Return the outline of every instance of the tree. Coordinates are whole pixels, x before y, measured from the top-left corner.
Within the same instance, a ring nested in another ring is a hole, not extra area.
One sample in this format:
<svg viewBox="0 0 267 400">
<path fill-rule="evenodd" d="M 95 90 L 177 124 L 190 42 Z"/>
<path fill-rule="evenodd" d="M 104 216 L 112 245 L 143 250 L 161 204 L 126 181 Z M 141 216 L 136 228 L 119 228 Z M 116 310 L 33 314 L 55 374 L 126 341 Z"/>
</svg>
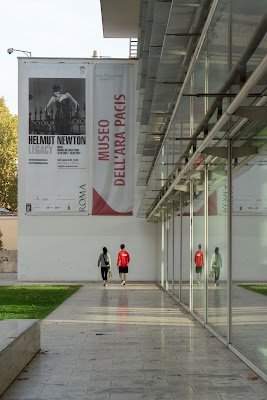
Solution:
<svg viewBox="0 0 267 400">
<path fill-rule="evenodd" d="M 5 100 L 2 96 L 0 99 L 0 206 L 10 208 L 14 211 L 17 211 L 17 141 L 17 116 L 12 116 L 8 108 L 5 104 Z"/>
<path fill-rule="evenodd" d="M 0 228 L 0 250 L 3 250 L 3 243 L 1 239 L 1 238 L 3 235 L 2 231 L 1 230 Z"/>
</svg>

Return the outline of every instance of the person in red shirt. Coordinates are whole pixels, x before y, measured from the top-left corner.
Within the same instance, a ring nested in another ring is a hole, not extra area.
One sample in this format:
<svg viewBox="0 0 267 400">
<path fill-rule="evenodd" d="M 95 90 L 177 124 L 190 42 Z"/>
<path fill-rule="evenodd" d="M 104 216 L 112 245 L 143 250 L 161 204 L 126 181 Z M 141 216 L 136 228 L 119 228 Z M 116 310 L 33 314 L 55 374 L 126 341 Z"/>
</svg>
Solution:
<svg viewBox="0 0 267 400">
<path fill-rule="evenodd" d="M 198 245 L 198 250 L 195 254 L 194 260 L 196 265 L 196 270 L 198 285 L 200 285 L 201 278 L 202 274 L 202 268 L 204 267 L 203 254 L 201 250 L 201 244 Z"/>
<path fill-rule="evenodd" d="M 119 268 L 119 275 L 121 280 L 121 284 L 123 287 L 126 283 L 126 275 L 128 272 L 128 264 L 130 260 L 130 258 L 129 254 L 125 249 L 124 251 L 125 245 L 123 244 L 122 243 L 120 247 L 121 249 L 121 250 L 118 255 L 117 268 Z M 123 277 L 122 279 L 122 275 L 123 273 Z"/>
</svg>

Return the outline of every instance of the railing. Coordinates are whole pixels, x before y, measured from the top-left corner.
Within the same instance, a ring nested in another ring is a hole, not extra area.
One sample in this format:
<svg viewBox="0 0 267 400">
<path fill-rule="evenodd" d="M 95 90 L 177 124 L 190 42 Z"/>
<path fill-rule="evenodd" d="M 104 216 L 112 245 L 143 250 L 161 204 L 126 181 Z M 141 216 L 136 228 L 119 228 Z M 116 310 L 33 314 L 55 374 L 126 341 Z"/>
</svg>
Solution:
<svg viewBox="0 0 267 400">
<path fill-rule="evenodd" d="M 129 49 L 129 58 L 137 58 L 137 51 L 138 39 L 134 38 L 130 38 Z"/>
</svg>

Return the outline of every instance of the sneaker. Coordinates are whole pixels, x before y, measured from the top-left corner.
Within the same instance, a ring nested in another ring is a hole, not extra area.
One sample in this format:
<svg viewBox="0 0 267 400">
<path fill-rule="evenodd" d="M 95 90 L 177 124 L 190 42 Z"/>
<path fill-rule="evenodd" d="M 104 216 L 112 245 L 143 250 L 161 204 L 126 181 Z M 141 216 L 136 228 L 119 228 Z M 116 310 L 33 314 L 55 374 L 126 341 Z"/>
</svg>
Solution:
<svg viewBox="0 0 267 400">
<path fill-rule="evenodd" d="M 127 285 L 126 284 L 125 280 L 124 282 L 123 280 L 123 286 Z"/>
<path fill-rule="evenodd" d="M 214 286 L 217 287 L 217 284 L 215 282 Z"/>
<path fill-rule="evenodd" d="M 125 281 L 122 280 L 121 282 L 121 286 L 125 285 Z"/>
<path fill-rule="evenodd" d="M 218 288 L 218 283 L 216 284 L 217 286 Z"/>
</svg>

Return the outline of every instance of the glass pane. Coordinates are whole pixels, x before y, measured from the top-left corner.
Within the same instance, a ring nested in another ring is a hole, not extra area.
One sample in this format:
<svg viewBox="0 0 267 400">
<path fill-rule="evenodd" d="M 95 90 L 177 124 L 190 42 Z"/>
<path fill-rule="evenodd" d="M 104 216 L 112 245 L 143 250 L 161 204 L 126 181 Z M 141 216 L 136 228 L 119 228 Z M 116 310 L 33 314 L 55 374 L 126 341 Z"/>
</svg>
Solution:
<svg viewBox="0 0 267 400">
<path fill-rule="evenodd" d="M 172 294 L 173 287 L 172 283 L 173 279 L 173 212 L 172 205 L 170 205 L 169 210 L 169 216 L 168 235 L 168 289 Z"/>
<path fill-rule="evenodd" d="M 233 268 L 233 298 L 232 303 L 233 307 L 232 326 L 232 344 L 249 359 L 267 374 L 267 296 L 267 266 L 266 262 L 267 248 L 267 158 L 267 124 L 259 122 L 251 122 L 233 142 L 233 152 L 236 147 L 249 146 L 252 154 L 242 158 L 236 158 L 232 166 L 233 178 L 233 258 L 232 262 Z M 253 154 L 257 148 L 257 154 Z"/>
<path fill-rule="evenodd" d="M 164 217 L 164 283 L 163 285 L 166 290 L 167 287 L 166 282 L 168 274 L 168 224 L 167 211 L 165 208 Z"/>
<path fill-rule="evenodd" d="M 164 287 L 164 277 L 165 259 L 165 227 L 164 216 L 164 212 L 161 216 L 161 240 L 160 247 L 161 251 L 160 260 L 160 282 Z"/>
<path fill-rule="evenodd" d="M 207 34 L 207 47 L 208 55 L 206 68 L 208 72 L 207 91 L 210 95 L 208 98 L 208 108 L 213 104 L 216 96 L 227 76 L 231 68 L 229 35 L 230 29 L 230 0 L 220 0 L 217 5 L 212 21 Z M 216 123 L 217 116 L 213 114 L 213 118 L 209 122 Z M 223 101 L 222 107 L 227 106 L 227 101 Z"/>
<path fill-rule="evenodd" d="M 168 167 L 168 143 L 167 140 L 162 148 L 162 161 L 161 178 L 161 187 L 164 185 L 168 175 L 167 169 Z"/>
<path fill-rule="evenodd" d="M 212 164 L 209 168 L 210 172 L 209 179 L 208 220 L 208 259 L 207 263 L 209 271 L 214 276 L 209 279 L 208 290 L 208 324 L 219 334 L 226 339 L 227 337 L 227 256 L 228 220 L 227 215 L 228 205 L 227 160 L 223 158 L 213 157 Z"/>
<path fill-rule="evenodd" d="M 166 290 L 169 290 L 170 285 L 171 287 L 170 280 L 170 276 L 172 267 L 171 266 L 171 241 L 172 243 L 171 236 L 171 231 L 170 233 L 171 226 L 170 211 L 170 207 L 168 206 L 165 211 L 165 215 L 166 219 L 165 223 L 166 231 L 166 249 L 165 254 L 166 252 L 165 272 L 165 285 Z"/>
<path fill-rule="evenodd" d="M 236 0 L 231 3 L 232 11 L 232 46 L 233 62 L 235 63 L 240 57 L 255 33 L 256 29 L 266 13 L 266 0 L 253 0 L 253 2 L 249 0 Z M 260 42 L 255 52 L 254 52 L 246 65 L 246 73 L 248 77 L 254 69 L 255 70 L 261 59 L 266 55 L 267 36 L 266 34 Z"/>
<path fill-rule="evenodd" d="M 180 228 L 180 213 L 179 211 L 177 216 L 176 213 L 177 215 L 177 211 L 175 214 L 174 221 L 174 295 L 178 298 L 179 298 L 179 294 L 180 274 L 180 239 L 181 235 Z"/>
<path fill-rule="evenodd" d="M 181 302 L 188 306 L 189 308 L 189 291 L 190 269 L 190 225 L 189 208 L 189 204 L 184 210 L 183 216 L 182 237 L 183 242 L 182 249 L 182 285 Z"/>
<path fill-rule="evenodd" d="M 157 243 L 156 252 L 156 265 L 155 276 L 156 282 L 160 282 L 160 277 L 161 259 L 161 221 L 159 217 L 157 224 L 156 225 L 156 231 L 157 229 L 156 236 L 156 245 Z"/>
<path fill-rule="evenodd" d="M 201 179 L 196 180 L 194 183 L 194 194 L 193 209 L 194 213 L 193 218 L 193 247 L 194 261 L 193 274 L 194 278 L 193 285 L 193 311 L 204 321 L 204 302 L 205 288 L 204 284 L 205 280 L 204 267 L 204 259 L 205 237 L 205 227 L 204 204 L 205 199 L 204 194 L 204 173 L 203 166 L 200 166 L 199 174 Z"/>
</svg>

